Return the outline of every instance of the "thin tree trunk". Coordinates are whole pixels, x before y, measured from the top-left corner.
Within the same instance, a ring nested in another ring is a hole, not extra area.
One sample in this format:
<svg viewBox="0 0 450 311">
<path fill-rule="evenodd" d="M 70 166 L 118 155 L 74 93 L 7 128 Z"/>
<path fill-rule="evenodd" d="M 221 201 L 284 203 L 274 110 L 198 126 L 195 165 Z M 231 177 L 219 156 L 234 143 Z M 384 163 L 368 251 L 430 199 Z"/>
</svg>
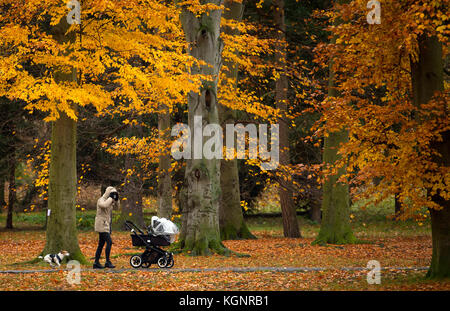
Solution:
<svg viewBox="0 0 450 311">
<path fill-rule="evenodd" d="M 219 219 L 221 236 L 222 240 L 237 239 L 243 239 L 256 238 L 249 230 L 244 220 L 243 212 L 240 203 L 240 198 L 239 179 L 237 158 L 231 160 L 221 159 L 221 172 L 220 177 L 221 189 L 221 193 L 219 209 Z M 225 10 L 223 14 L 224 19 L 241 21 L 244 10 L 244 6 L 242 2 L 238 2 L 231 0 L 225 0 Z M 221 125 L 225 134 L 225 124 L 234 124 L 236 119 L 236 111 L 219 103 L 219 113 Z M 236 88 L 238 73 L 238 68 L 237 64 L 229 62 L 223 62 L 227 69 L 225 73 L 226 77 L 234 82 L 231 84 L 226 87 Z M 234 35 L 238 35 L 238 30 L 225 27 L 222 31 L 227 34 Z"/>
<path fill-rule="evenodd" d="M 204 124 L 219 124 L 217 96 L 217 82 L 220 69 L 222 46 L 220 35 L 221 10 L 209 10 L 198 17 L 183 6 L 181 17 L 184 32 L 189 45 L 188 50 L 189 54 L 199 60 L 203 61 L 212 66 L 194 66 L 190 69 L 192 74 L 204 74 L 213 76 L 214 81 L 204 81 L 200 94 L 192 91 L 188 95 L 188 121 L 191 134 L 191 148 L 193 155 L 192 159 L 186 160 L 186 165 L 184 185 L 180 193 L 180 198 L 182 218 L 182 223 L 180 235 L 180 246 L 183 251 L 189 252 L 193 255 L 209 255 L 211 251 L 223 254 L 228 251 L 221 242 L 219 224 L 220 172 L 220 159 L 206 159 L 202 154 L 199 158 L 195 158 L 196 148 L 203 149 L 206 139 L 196 140 L 194 132 L 194 117 L 201 117 Z M 222 4 L 221 0 L 202 2 L 218 5 Z"/>
<path fill-rule="evenodd" d="M 8 204 L 6 224 L 6 228 L 9 229 L 13 229 L 13 213 L 16 200 L 16 179 L 15 179 L 16 161 L 15 148 L 14 145 L 11 149 L 9 165 L 9 185 Z"/>
<path fill-rule="evenodd" d="M 173 209 L 172 204 L 172 196 L 171 173 L 170 171 L 171 167 L 170 147 L 165 147 L 161 149 L 165 152 L 159 157 L 158 180 L 158 216 L 163 217 L 167 219 L 171 218 Z M 169 142 L 170 138 L 170 113 L 166 105 L 160 105 L 160 110 L 158 114 L 158 124 L 159 138 L 163 140 L 165 144 Z"/>
<path fill-rule="evenodd" d="M 117 222 L 117 227 L 123 230 L 128 230 L 124 225 L 125 220 L 129 220 L 133 222 L 140 227 L 144 227 L 144 219 L 142 207 L 142 182 L 135 176 L 131 176 L 125 180 L 125 184 L 123 188 L 123 193 L 121 196 L 122 198 L 126 198 L 126 200 L 122 200 L 120 208 L 121 212 L 120 216 Z M 127 154 L 125 158 L 125 170 L 132 169 L 135 163 L 135 161 L 133 157 Z"/>
<path fill-rule="evenodd" d="M 395 212 L 395 216 L 397 216 L 398 217 L 401 213 L 402 212 L 401 209 L 401 201 L 400 203 L 399 195 L 396 193 L 394 196 L 394 202 Z"/>
<path fill-rule="evenodd" d="M 315 204 L 312 206 L 311 207 L 309 215 L 310 219 L 311 220 L 319 224 L 320 222 L 321 224 L 321 207 L 318 205 Z"/>
<path fill-rule="evenodd" d="M 0 213 L 4 212 L 3 211 L 3 209 L 6 205 L 5 196 L 5 181 L 3 177 L 0 180 Z"/>
<path fill-rule="evenodd" d="M 349 187 L 347 183 L 343 183 L 337 182 L 342 175 L 346 173 L 346 165 L 338 170 L 337 175 L 328 176 L 325 180 L 323 186 L 322 213 L 322 220 L 319 235 L 313 243 L 321 245 L 329 243 L 332 244 L 351 244 L 357 241 L 352 231 L 350 224 L 350 204 Z M 324 165 L 333 165 L 336 161 L 340 159 L 338 152 L 340 145 L 348 141 L 348 130 L 342 129 L 337 132 L 327 133 L 324 138 L 324 142 L 323 161 Z M 328 97 L 337 97 L 339 95 L 335 88 L 335 74 L 333 68 L 333 61 L 331 60 L 329 68 L 329 74 Z M 336 38 L 333 36 L 332 42 L 336 43 Z M 337 1 L 342 3 L 347 1 Z"/>
<path fill-rule="evenodd" d="M 417 63 L 412 63 L 411 66 L 413 97 L 414 104 L 419 107 L 427 103 L 437 91 L 442 91 L 444 88 L 442 50 L 442 44 L 438 41 L 437 37 L 427 37 L 424 34 L 419 40 L 419 58 Z M 433 248 L 431 264 L 427 274 L 431 278 L 439 278 L 450 277 L 450 201 L 445 199 L 438 193 L 430 198 L 441 207 L 441 210 L 430 209 L 432 234 L 432 242 Z M 434 160 L 439 167 L 450 167 L 450 131 L 445 131 L 442 135 L 443 140 L 439 142 L 434 142 L 430 145 L 433 150 L 438 152 L 441 156 L 435 156 Z M 427 120 L 422 121 L 427 123 Z"/>
<path fill-rule="evenodd" d="M 289 145 L 289 130 L 288 121 L 285 115 L 288 113 L 288 79 L 286 73 L 286 59 L 287 55 L 286 46 L 286 38 L 285 34 L 286 30 L 285 19 L 284 0 L 274 0 L 275 9 L 274 16 L 274 20 L 277 27 L 277 32 L 276 39 L 278 41 L 275 54 L 275 61 L 279 71 L 280 75 L 276 82 L 275 91 L 275 99 L 278 110 L 279 109 L 281 116 L 278 121 L 279 125 L 279 140 L 280 154 L 279 159 L 281 169 L 285 168 L 290 164 Z M 301 237 L 293 196 L 293 185 L 287 170 L 282 173 L 286 176 L 281 177 L 278 189 L 282 214 L 284 236 L 294 238 Z"/>
<path fill-rule="evenodd" d="M 60 116 L 52 125 L 52 135 L 51 155 L 49 173 L 48 208 L 50 212 L 47 225 L 46 236 L 46 244 L 42 254 L 57 253 L 64 249 L 70 253 L 70 258 L 77 260 L 81 263 L 87 263 L 87 262 L 79 247 L 77 236 L 76 221 L 76 204 L 77 182 L 76 159 L 76 122 L 68 116 L 65 112 L 60 112 Z M 52 28 L 51 33 L 56 40 L 61 44 L 66 42 L 75 40 L 75 33 L 64 35 L 69 27 L 64 16 L 58 24 Z M 56 82 L 67 81 L 76 81 L 76 73 L 74 69 L 71 74 L 66 74 L 55 68 L 54 77 Z"/>
</svg>

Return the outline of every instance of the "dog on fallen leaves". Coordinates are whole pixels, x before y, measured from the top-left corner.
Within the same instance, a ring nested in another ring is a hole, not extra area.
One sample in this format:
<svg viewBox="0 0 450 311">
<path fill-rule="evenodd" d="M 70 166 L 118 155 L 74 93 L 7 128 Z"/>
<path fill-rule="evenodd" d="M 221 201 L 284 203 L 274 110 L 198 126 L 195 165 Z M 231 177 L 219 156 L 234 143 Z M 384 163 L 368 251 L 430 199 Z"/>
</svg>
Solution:
<svg viewBox="0 0 450 311">
<path fill-rule="evenodd" d="M 64 258 L 65 257 L 70 255 L 68 251 L 63 250 L 57 254 L 48 254 L 44 256 L 39 256 L 39 258 L 43 258 L 44 261 L 50 264 L 51 267 L 60 267 L 60 265 L 62 261 Z"/>
</svg>

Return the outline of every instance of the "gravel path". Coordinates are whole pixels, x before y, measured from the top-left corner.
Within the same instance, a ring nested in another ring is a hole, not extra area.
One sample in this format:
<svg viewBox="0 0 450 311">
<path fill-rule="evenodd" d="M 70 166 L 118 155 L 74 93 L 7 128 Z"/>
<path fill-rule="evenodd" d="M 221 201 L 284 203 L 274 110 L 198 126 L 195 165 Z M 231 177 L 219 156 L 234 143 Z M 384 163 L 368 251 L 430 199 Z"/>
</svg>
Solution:
<svg viewBox="0 0 450 311">
<path fill-rule="evenodd" d="M 131 268 L 113 269 L 94 269 L 90 268 L 86 269 L 81 269 L 81 272 L 85 271 L 111 273 L 118 273 L 134 271 L 161 272 L 179 273 L 182 272 L 238 272 L 242 273 L 263 271 L 270 272 L 282 272 L 286 273 L 309 272 L 339 270 L 344 271 L 360 271 L 371 270 L 363 267 L 343 267 L 337 268 L 315 267 L 220 267 L 218 268 L 173 268 L 169 269 L 153 268 L 146 269 L 142 268 L 138 269 Z M 0 270 L 0 274 L 17 274 L 40 273 L 48 273 L 57 272 L 62 270 L 66 271 L 70 271 L 70 269 L 36 269 L 34 270 Z M 380 270 L 428 270 L 428 267 L 385 267 Z"/>
</svg>

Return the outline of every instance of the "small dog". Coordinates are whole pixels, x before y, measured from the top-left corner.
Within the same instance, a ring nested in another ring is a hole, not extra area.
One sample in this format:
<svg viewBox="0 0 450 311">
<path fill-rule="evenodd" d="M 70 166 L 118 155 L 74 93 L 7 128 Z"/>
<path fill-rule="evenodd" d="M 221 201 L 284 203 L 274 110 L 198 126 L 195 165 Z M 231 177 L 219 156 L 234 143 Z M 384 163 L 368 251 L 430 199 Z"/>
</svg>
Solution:
<svg viewBox="0 0 450 311">
<path fill-rule="evenodd" d="M 44 261 L 50 264 L 51 267 L 56 267 L 54 266 L 60 267 L 60 265 L 62 261 L 64 258 L 65 257 L 70 255 L 67 251 L 63 250 L 57 254 L 48 254 L 43 257 L 41 256 L 39 256 L 39 258 L 43 258 Z"/>
</svg>

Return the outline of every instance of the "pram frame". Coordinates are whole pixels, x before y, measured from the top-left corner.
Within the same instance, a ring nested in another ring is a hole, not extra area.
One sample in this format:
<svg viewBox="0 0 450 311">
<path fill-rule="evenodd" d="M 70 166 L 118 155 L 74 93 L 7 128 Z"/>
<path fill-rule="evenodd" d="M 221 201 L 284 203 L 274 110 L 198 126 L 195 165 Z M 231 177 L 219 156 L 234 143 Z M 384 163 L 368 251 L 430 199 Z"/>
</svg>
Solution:
<svg viewBox="0 0 450 311">
<path fill-rule="evenodd" d="M 143 231 L 136 225 L 132 221 L 126 220 L 124 225 L 130 230 L 131 234 L 136 236 L 143 242 L 145 246 L 145 250 L 140 256 L 141 260 L 141 264 L 137 267 L 133 266 L 134 268 L 138 268 L 143 266 L 148 268 L 151 264 L 157 263 L 161 267 L 158 260 L 164 256 L 166 264 L 164 267 L 168 268 L 172 267 L 174 262 L 172 253 L 168 252 L 153 244 L 148 242 L 140 235 L 149 235 L 156 236 L 152 233 L 147 231 L 147 234 Z M 159 254 L 155 261 L 151 262 L 147 261 L 148 255 L 153 251 Z M 131 265 L 131 260 L 134 256 L 130 257 L 130 263 Z M 170 263 L 173 263 L 169 266 L 169 265 Z M 140 234 L 136 233 L 139 232 Z"/>
</svg>

